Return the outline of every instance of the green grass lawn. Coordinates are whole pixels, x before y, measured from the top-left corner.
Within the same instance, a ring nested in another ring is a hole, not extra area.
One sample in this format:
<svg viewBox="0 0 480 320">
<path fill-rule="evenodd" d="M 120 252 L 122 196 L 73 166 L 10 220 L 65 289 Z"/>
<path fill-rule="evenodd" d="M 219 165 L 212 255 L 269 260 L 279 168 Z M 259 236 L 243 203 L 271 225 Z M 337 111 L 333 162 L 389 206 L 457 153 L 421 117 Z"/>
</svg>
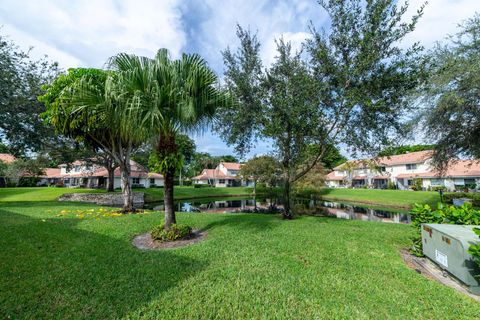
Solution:
<svg viewBox="0 0 480 320">
<path fill-rule="evenodd" d="M 30 188 L 0 188 L 0 202 L 23 201 L 54 201 L 63 194 L 70 193 L 82 193 L 105 192 L 104 190 L 96 189 L 70 188 L 58 188 L 36 187 Z M 180 199 L 217 197 L 240 196 L 251 195 L 252 193 L 252 188 L 241 187 L 221 188 L 204 188 L 182 187 L 178 186 L 174 189 L 175 195 L 175 199 L 182 200 Z M 149 189 L 134 189 L 134 191 L 145 193 L 145 202 L 154 202 L 163 201 L 163 188 L 151 188 Z"/>
<path fill-rule="evenodd" d="M 70 188 L 39 187 L 33 187 L 31 188 L 0 188 L 0 202 L 25 201 L 32 201 L 36 202 L 41 201 L 55 201 L 59 197 L 64 194 L 69 193 L 89 193 L 104 192 L 104 190 L 94 189 Z"/>
<path fill-rule="evenodd" d="M 179 186 L 174 186 L 174 196 L 176 200 L 197 198 L 216 197 L 240 196 L 251 195 L 253 190 L 252 188 L 242 187 L 214 188 L 216 187 L 202 188 L 198 188 Z M 145 192 L 145 202 L 156 202 L 163 201 L 164 189 L 162 188 L 151 188 L 147 189 L 140 189 L 137 191 Z"/>
<path fill-rule="evenodd" d="M 100 208 L 85 203 L 33 202 L 2 202 L 0 206 L 0 319 L 109 319 L 118 318 L 141 319 L 266 319 L 330 319 L 334 318 L 377 319 L 478 319 L 480 304 L 454 290 L 427 279 L 404 265 L 398 250 L 408 245 L 412 230 L 410 226 L 314 217 L 303 217 L 284 222 L 274 215 L 178 213 L 179 222 L 207 230 L 209 235 L 205 241 L 188 247 L 171 250 L 142 252 L 130 245 L 134 234 L 146 232 L 162 221 L 162 215 L 158 213 L 92 218 L 87 213 L 82 220 L 70 211 Z"/>
<path fill-rule="evenodd" d="M 438 192 L 420 191 L 387 190 L 365 189 L 351 189 L 339 188 L 337 189 L 323 189 L 318 192 L 318 194 L 321 198 L 326 200 L 354 202 L 385 206 L 389 206 L 410 209 L 415 203 L 428 204 L 435 206 L 440 200 Z"/>
</svg>

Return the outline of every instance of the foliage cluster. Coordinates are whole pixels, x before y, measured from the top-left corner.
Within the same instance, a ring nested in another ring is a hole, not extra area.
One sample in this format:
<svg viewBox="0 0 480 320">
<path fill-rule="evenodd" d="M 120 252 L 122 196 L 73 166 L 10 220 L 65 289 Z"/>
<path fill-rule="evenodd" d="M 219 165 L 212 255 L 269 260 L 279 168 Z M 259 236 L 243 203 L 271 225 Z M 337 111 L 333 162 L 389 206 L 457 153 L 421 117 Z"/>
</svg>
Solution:
<svg viewBox="0 0 480 320">
<path fill-rule="evenodd" d="M 460 192 L 458 192 L 454 193 L 447 193 L 443 195 L 443 199 L 445 203 L 453 204 L 453 199 L 464 198 L 472 199 L 472 203 L 474 207 L 480 207 L 480 193 L 468 192 L 470 193 Z"/>
<path fill-rule="evenodd" d="M 259 157 L 254 157 L 245 163 L 241 168 L 239 174 L 241 176 L 245 179 L 252 179 L 255 184 L 254 189 L 254 193 L 256 190 L 257 182 L 265 185 L 268 187 L 275 187 L 281 179 L 281 168 L 280 164 L 274 157 L 268 156 L 257 156 Z"/>
<path fill-rule="evenodd" d="M 23 156 L 31 152 L 40 152 L 47 146 L 55 146 L 59 144 L 61 139 L 56 136 L 51 128 L 44 126 L 39 116 L 45 109 L 44 105 L 37 100 L 37 96 L 43 93 L 42 85 L 50 82 L 60 71 L 56 63 L 52 63 L 45 58 L 38 60 L 31 59 L 30 51 L 24 52 L 9 39 L 0 35 L 0 142 L 8 145 L 9 152 L 17 156 Z"/>
<path fill-rule="evenodd" d="M 153 239 L 163 242 L 179 240 L 182 239 L 187 238 L 192 235 L 192 229 L 190 226 L 173 223 L 167 230 L 164 224 L 158 225 L 151 231 L 151 235 Z"/>
<path fill-rule="evenodd" d="M 415 204 L 414 208 L 411 211 L 412 226 L 416 229 L 417 234 L 413 239 L 413 244 L 411 250 L 412 253 L 419 256 L 423 256 L 422 249 L 422 244 L 420 232 L 422 224 L 426 223 L 445 224 L 470 225 L 480 225 L 480 211 L 475 209 L 468 203 L 463 204 L 461 207 L 449 206 L 439 203 L 437 209 L 433 209 L 430 205 L 425 205 Z"/>
<path fill-rule="evenodd" d="M 444 169 L 452 159 L 456 158 L 460 155 L 476 158 L 480 158 L 480 110 L 479 106 L 480 96 L 480 40 L 480 13 L 476 13 L 473 18 L 469 19 L 460 25 L 460 30 L 457 34 L 450 36 L 447 44 L 438 45 L 431 53 L 431 57 L 429 65 L 429 78 L 425 85 L 418 88 L 421 93 L 425 107 L 423 116 L 424 122 L 417 122 L 432 141 L 436 142 L 434 157 L 434 163 L 440 169 Z"/>
<path fill-rule="evenodd" d="M 476 263 L 480 266 L 480 242 L 477 244 L 472 244 L 469 249 L 468 252 L 473 256 Z M 480 238 L 480 228 L 475 228 L 474 231 Z"/>
<path fill-rule="evenodd" d="M 377 154 L 380 157 L 398 155 L 405 154 L 411 152 L 415 152 L 429 150 L 433 150 L 435 146 L 436 145 L 419 144 L 421 145 L 409 145 L 395 146 L 389 147 Z"/>
<path fill-rule="evenodd" d="M 414 178 L 410 187 L 412 190 L 417 191 L 421 191 L 423 187 L 423 180 L 420 178 Z"/>
</svg>

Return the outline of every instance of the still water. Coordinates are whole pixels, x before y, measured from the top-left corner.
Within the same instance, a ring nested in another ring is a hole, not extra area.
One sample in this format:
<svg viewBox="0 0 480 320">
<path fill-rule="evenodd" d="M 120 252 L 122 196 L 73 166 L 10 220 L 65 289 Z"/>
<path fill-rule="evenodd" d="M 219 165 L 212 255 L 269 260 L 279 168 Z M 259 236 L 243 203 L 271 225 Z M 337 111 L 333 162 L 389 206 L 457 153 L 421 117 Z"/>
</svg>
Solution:
<svg viewBox="0 0 480 320">
<path fill-rule="evenodd" d="M 394 209 L 380 209 L 362 205 L 355 205 L 338 202 L 302 199 L 295 199 L 292 206 L 294 210 L 299 213 L 313 215 L 329 216 L 343 219 L 373 221 L 395 223 L 404 223 L 406 224 L 411 222 L 410 215 L 406 212 L 399 211 Z M 275 210 L 282 210 L 282 205 L 281 200 L 277 199 L 253 198 L 226 198 L 222 199 L 213 199 L 187 200 L 175 202 L 176 212 L 195 212 L 218 213 L 232 213 L 251 212 Z M 147 206 L 155 210 L 164 210 L 163 203 L 155 203 Z"/>
</svg>

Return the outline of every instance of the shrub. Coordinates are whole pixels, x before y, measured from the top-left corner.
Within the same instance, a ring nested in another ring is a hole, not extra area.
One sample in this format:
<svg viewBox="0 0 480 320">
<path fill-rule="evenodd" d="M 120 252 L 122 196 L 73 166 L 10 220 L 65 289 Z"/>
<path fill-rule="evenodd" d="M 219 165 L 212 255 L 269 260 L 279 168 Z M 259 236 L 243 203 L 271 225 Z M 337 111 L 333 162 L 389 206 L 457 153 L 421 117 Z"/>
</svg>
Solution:
<svg viewBox="0 0 480 320">
<path fill-rule="evenodd" d="M 472 193 L 459 192 L 455 193 L 452 193 L 444 194 L 443 199 L 444 197 L 444 202 L 449 203 L 449 204 L 453 203 L 453 199 L 460 198 L 467 198 L 472 199 L 472 203 L 474 207 L 480 207 L 480 193 Z"/>
<path fill-rule="evenodd" d="M 151 231 L 151 235 L 153 239 L 163 242 L 179 240 L 191 236 L 192 232 L 192 228 L 190 226 L 184 225 L 172 224 L 169 230 L 164 230 L 164 224 L 160 224 L 162 225 L 157 226 Z"/>
<path fill-rule="evenodd" d="M 469 248 L 468 252 L 472 255 L 476 263 L 480 266 L 480 243 L 476 244 L 472 244 Z M 474 232 L 480 237 L 480 228 L 474 228 Z"/>
<path fill-rule="evenodd" d="M 414 178 L 412 182 L 411 189 L 415 191 L 421 191 L 423 187 L 423 183 L 422 179 L 418 178 Z"/>
<path fill-rule="evenodd" d="M 396 184 L 392 181 L 389 180 L 387 184 L 387 189 L 393 190 L 398 188 L 397 187 Z"/>
<path fill-rule="evenodd" d="M 215 187 L 208 184 L 194 184 L 193 187 L 196 188 L 204 188 Z"/>
<path fill-rule="evenodd" d="M 449 206 L 438 204 L 438 208 L 435 210 L 428 205 L 422 205 L 416 204 L 410 213 L 411 213 L 412 226 L 417 229 L 417 234 L 413 239 L 413 244 L 411 250 L 412 253 L 418 256 L 423 256 L 422 247 L 420 228 L 422 223 L 429 223 L 467 225 L 480 225 L 480 211 L 473 208 L 470 203 L 464 203 L 461 207 Z"/>
<path fill-rule="evenodd" d="M 183 184 L 183 186 L 192 186 L 192 181 L 190 180 L 186 180 L 182 182 Z"/>
</svg>

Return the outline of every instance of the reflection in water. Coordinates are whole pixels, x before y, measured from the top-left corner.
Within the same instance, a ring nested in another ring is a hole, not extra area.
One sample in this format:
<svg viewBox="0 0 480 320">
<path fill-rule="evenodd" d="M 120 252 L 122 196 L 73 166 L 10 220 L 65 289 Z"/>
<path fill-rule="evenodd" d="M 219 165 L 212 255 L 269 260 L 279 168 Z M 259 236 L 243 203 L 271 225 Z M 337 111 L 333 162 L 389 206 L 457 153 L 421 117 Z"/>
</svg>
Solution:
<svg viewBox="0 0 480 320">
<path fill-rule="evenodd" d="M 299 199 L 295 199 L 293 208 L 297 213 L 302 214 L 328 216 L 344 219 L 398 223 L 411 223 L 410 217 L 407 213 L 374 209 L 367 206 L 359 206 L 342 203 L 317 200 Z M 247 212 L 268 211 L 274 208 L 282 209 L 281 199 L 262 199 L 258 198 L 246 199 L 234 199 L 233 198 L 220 200 L 188 200 L 177 202 L 175 204 L 177 212 L 196 212 L 219 213 Z M 164 210 L 163 204 L 153 206 L 153 210 Z"/>
<path fill-rule="evenodd" d="M 322 208 L 325 215 L 337 217 L 338 218 L 354 220 L 375 221 L 383 222 L 402 223 L 411 223 L 411 218 L 409 214 L 401 212 L 395 212 L 370 208 L 334 202 L 311 200 L 309 202 L 309 208 Z"/>
</svg>

